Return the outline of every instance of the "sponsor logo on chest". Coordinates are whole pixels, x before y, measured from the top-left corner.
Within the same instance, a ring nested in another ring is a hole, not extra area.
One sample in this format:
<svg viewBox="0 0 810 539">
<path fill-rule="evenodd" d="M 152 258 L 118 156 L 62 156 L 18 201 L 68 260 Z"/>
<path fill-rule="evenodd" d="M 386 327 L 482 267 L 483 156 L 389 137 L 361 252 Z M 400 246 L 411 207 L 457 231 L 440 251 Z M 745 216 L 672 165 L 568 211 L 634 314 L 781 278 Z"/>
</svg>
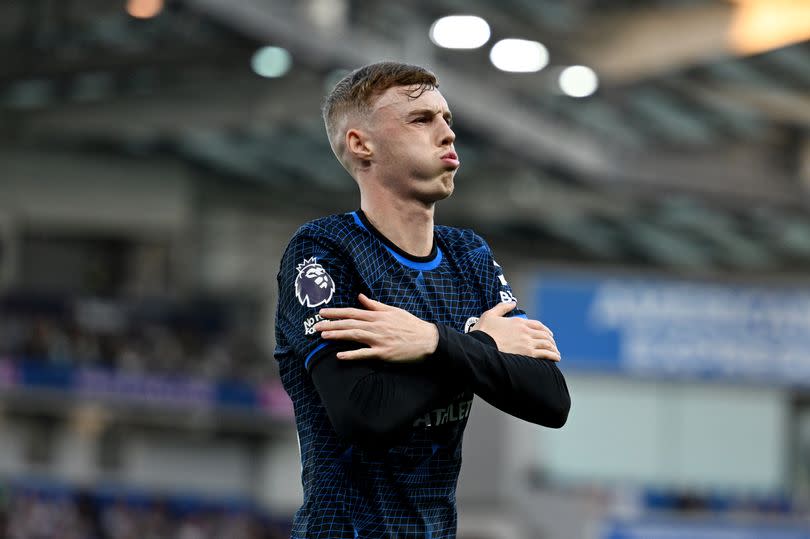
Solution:
<svg viewBox="0 0 810 539">
<path fill-rule="evenodd" d="M 414 427 L 435 427 L 461 421 L 467 418 L 470 413 L 473 399 L 465 399 L 463 400 L 458 400 L 445 407 L 437 408 L 416 419 L 413 424 Z"/>
</svg>

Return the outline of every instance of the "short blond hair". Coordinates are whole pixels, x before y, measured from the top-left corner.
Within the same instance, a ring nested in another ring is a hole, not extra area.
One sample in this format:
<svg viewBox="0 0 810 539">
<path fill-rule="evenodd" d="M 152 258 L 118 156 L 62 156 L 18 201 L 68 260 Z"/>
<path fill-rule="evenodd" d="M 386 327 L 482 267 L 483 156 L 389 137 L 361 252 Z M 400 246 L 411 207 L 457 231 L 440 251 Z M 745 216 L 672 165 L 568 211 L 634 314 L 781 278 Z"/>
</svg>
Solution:
<svg viewBox="0 0 810 539">
<path fill-rule="evenodd" d="M 371 111 L 374 99 L 390 88 L 398 86 L 414 87 L 409 96 L 416 98 L 426 91 L 439 87 L 437 77 L 430 71 L 420 66 L 396 62 L 380 62 L 361 67 L 351 72 L 338 82 L 324 100 L 322 113 L 327 134 L 332 150 L 348 171 L 348 164 L 344 161 L 345 143 L 345 133 L 340 128 L 344 120 L 351 115 L 365 116 Z"/>
</svg>

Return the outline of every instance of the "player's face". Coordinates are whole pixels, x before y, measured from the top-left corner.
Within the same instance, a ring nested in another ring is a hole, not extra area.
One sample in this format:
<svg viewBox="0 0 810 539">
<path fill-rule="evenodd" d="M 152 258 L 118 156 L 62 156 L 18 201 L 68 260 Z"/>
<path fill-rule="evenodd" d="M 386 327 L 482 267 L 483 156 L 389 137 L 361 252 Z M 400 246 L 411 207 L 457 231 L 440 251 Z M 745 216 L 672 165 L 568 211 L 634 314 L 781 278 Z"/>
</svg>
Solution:
<svg viewBox="0 0 810 539">
<path fill-rule="evenodd" d="M 414 88 L 401 86 L 388 89 L 378 98 L 371 116 L 371 134 L 374 151 L 373 161 L 383 181 L 387 182 L 389 187 L 407 197 L 430 203 L 446 198 L 453 192 L 455 174 L 460 165 L 454 146 L 455 135 L 451 128 L 451 115 L 446 101 L 438 90 L 427 90 L 416 98 L 412 98 Z"/>
</svg>

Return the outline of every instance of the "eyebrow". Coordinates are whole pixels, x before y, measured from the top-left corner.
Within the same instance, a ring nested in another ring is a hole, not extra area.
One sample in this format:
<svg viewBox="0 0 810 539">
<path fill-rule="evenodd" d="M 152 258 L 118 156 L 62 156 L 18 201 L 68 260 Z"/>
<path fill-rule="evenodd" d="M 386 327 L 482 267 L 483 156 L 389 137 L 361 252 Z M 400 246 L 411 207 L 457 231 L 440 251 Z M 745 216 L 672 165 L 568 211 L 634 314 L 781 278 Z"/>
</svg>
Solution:
<svg viewBox="0 0 810 539">
<path fill-rule="evenodd" d="M 452 113 L 449 111 L 444 112 L 434 109 L 418 109 L 416 110 L 410 111 L 407 115 L 408 118 L 418 117 L 419 116 L 434 116 L 441 113 L 447 122 L 451 125 L 453 118 Z"/>
</svg>

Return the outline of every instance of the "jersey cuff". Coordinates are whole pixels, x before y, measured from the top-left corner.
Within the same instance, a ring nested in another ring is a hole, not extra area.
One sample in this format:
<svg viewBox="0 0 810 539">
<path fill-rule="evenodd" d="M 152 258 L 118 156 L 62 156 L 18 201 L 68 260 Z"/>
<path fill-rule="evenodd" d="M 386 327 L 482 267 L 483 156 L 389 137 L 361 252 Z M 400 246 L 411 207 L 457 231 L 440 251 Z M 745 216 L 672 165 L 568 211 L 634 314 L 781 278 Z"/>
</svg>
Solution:
<svg viewBox="0 0 810 539">
<path fill-rule="evenodd" d="M 472 337 L 477 339 L 478 341 L 491 346 L 497 348 L 497 344 L 493 337 L 492 337 L 487 333 L 483 331 L 479 330 L 474 330 L 466 334 Z"/>
<path fill-rule="evenodd" d="M 342 351 L 354 350 L 366 346 L 355 342 L 349 341 L 332 341 L 324 340 L 307 355 L 304 361 L 304 365 L 307 371 L 311 373 L 315 365 L 323 358 L 331 354 L 335 354 Z"/>
<path fill-rule="evenodd" d="M 314 348 L 306 357 L 304 363 L 305 368 L 309 371 L 311 370 L 311 366 L 323 355 L 322 353 L 327 347 L 331 343 L 324 341 Z"/>
</svg>

